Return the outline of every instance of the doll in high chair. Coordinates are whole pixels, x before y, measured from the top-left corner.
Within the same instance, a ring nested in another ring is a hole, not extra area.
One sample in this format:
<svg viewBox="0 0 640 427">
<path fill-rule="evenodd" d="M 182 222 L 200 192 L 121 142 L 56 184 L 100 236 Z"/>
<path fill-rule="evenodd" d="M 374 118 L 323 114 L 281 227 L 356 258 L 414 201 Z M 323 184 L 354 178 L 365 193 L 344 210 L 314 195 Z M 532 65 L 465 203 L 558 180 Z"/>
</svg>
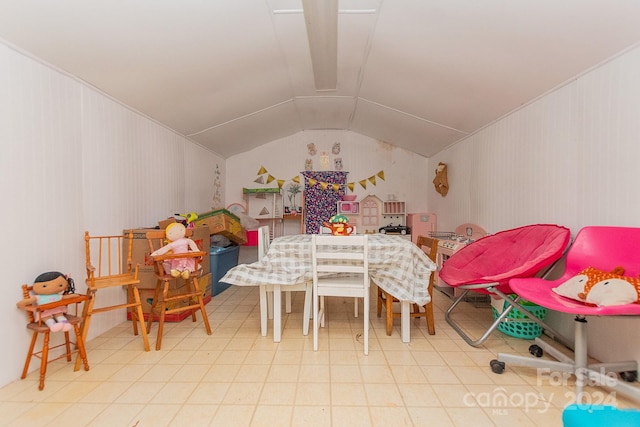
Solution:
<svg viewBox="0 0 640 427">
<path fill-rule="evenodd" d="M 59 301 L 66 298 L 72 297 L 74 290 L 73 279 L 59 272 L 47 272 L 39 275 L 35 280 L 33 286 L 33 296 L 27 299 L 23 299 L 17 303 L 17 307 L 23 307 L 31 305 L 41 305 Z M 62 306 L 41 312 L 36 320 L 41 320 L 49 327 L 52 332 L 62 331 L 66 332 L 73 328 L 65 316 L 67 310 L 67 306 Z"/>
<path fill-rule="evenodd" d="M 201 251 L 193 240 L 186 237 L 186 227 L 181 223 L 176 222 L 168 225 L 165 230 L 166 237 L 169 242 L 164 246 L 151 253 L 151 257 L 165 254 L 170 252 L 174 254 L 181 254 L 190 251 Z M 172 277 L 181 277 L 187 280 L 195 269 L 195 261 L 193 258 L 169 259 L 163 263 L 164 271 L 169 271 Z"/>
</svg>

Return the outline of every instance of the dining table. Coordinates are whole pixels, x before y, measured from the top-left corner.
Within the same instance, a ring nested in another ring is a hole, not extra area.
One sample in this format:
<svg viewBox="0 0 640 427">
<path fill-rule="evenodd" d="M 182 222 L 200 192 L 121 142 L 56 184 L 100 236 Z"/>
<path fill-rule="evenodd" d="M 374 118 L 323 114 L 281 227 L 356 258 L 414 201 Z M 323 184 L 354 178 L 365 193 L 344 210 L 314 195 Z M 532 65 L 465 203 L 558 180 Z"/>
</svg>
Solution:
<svg viewBox="0 0 640 427">
<path fill-rule="evenodd" d="M 437 269 L 436 264 L 416 245 L 405 236 L 385 234 L 369 234 L 368 241 L 369 276 L 373 283 L 398 299 L 401 303 L 401 334 L 403 342 L 410 342 L 410 306 L 413 302 L 421 307 L 431 301 L 428 290 L 428 285 L 431 273 Z M 295 234 L 275 237 L 272 241 L 267 254 L 259 261 L 247 264 L 239 264 L 228 271 L 219 281 L 238 286 L 254 286 L 269 285 L 273 288 L 274 332 L 274 341 L 280 342 L 281 326 L 281 292 L 288 286 L 306 282 L 312 280 L 312 234 Z M 341 250 L 337 245 L 335 250 Z"/>
</svg>

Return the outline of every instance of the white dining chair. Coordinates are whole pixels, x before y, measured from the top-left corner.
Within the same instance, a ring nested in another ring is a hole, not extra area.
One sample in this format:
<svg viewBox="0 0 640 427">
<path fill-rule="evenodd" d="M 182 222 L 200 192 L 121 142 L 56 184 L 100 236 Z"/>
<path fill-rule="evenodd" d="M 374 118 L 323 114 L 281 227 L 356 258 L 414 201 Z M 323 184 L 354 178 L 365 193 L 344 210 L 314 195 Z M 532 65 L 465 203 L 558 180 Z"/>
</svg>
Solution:
<svg viewBox="0 0 640 427">
<path fill-rule="evenodd" d="M 369 293 L 370 285 L 368 269 L 368 235 L 339 236 L 319 235 L 312 235 L 312 242 L 313 306 L 314 344 L 314 351 L 318 351 L 318 344 L 319 326 L 325 327 L 326 318 L 325 297 L 329 296 L 363 298 L 363 324 L 364 354 L 368 356 L 369 304 L 370 297 Z"/>
<path fill-rule="evenodd" d="M 274 302 L 276 298 L 281 301 L 281 287 L 277 286 L 280 291 L 275 290 L 276 286 L 272 285 L 260 285 L 260 305 L 261 327 L 261 336 L 267 336 L 267 319 L 273 319 L 274 323 L 274 342 L 280 342 L 281 338 L 281 313 L 274 313 Z M 286 286 L 286 312 L 291 313 L 291 291 L 305 291 L 305 297 L 302 326 L 303 335 L 308 335 L 311 312 L 312 282 L 308 281 L 305 282 Z M 258 230 L 258 259 L 260 262 L 267 253 L 270 246 L 270 237 L 269 226 L 261 226 Z M 275 305 L 279 307 L 280 303 Z"/>
</svg>

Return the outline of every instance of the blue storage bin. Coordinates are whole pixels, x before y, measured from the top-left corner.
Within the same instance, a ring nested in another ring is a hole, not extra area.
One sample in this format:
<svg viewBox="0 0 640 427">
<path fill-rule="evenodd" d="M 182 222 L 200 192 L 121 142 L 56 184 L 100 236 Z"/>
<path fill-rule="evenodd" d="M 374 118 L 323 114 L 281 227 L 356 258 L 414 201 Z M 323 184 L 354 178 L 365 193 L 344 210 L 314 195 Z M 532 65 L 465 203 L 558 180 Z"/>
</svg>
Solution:
<svg viewBox="0 0 640 427">
<path fill-rule="evenodd" d="M 234 246 L 224 247 L 210 246 L 210 266 L 212 277 L 212 297 L 222 292 L 228 288 L 230 284 L 219 281 L 227 272 L 230 268 L 237 266 L 239 257 L 239 246 L 235 245 Z"/>
</svg>

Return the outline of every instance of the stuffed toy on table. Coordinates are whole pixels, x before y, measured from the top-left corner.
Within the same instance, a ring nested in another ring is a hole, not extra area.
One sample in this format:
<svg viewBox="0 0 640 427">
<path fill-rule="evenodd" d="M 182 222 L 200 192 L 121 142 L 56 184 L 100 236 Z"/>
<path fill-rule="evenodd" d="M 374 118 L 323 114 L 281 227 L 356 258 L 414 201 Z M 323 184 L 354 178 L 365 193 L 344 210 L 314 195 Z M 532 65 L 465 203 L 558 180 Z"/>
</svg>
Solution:
<svg viewBox="0 0 640 427">
<path fill-rule="evenodd" d="M 31 305 L 40 305 L 60 301 L 67 298 L 73 297 L 74 288 L 73 279 L 59 272 L 54 272 L 41 273 L 35 280 L 33 286 L 33 294 L 30 298 L 21 300 L 17 303 L 17 307 L 23 307 Z M 63 306 L 35 313 L 36 321 L 41 320 L 54 332 L 61 331 L 69 331 L 72 327 L 65 315 L 68 307 Z"/>
</svg>

